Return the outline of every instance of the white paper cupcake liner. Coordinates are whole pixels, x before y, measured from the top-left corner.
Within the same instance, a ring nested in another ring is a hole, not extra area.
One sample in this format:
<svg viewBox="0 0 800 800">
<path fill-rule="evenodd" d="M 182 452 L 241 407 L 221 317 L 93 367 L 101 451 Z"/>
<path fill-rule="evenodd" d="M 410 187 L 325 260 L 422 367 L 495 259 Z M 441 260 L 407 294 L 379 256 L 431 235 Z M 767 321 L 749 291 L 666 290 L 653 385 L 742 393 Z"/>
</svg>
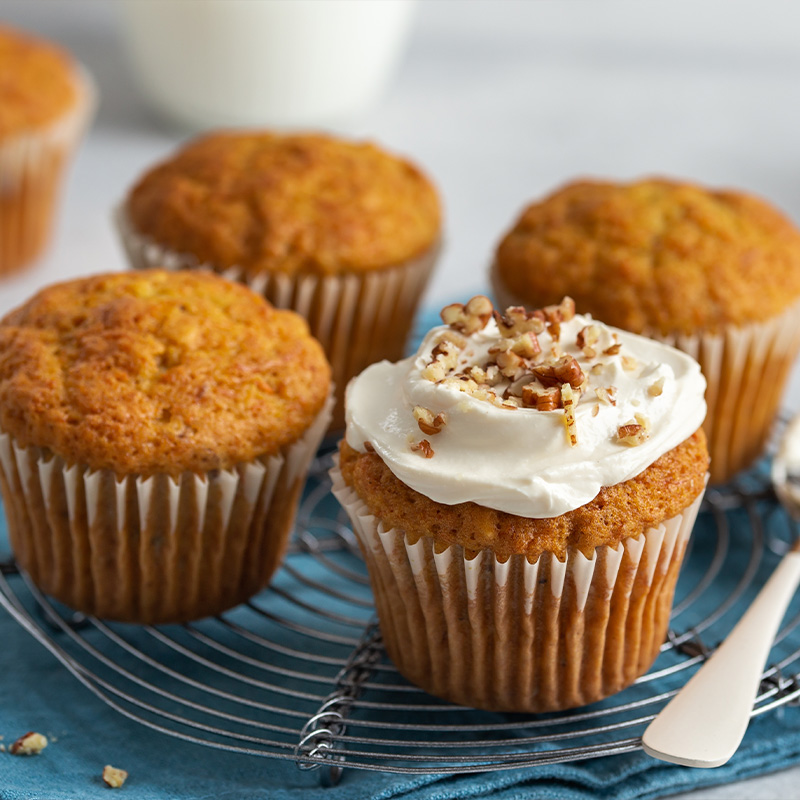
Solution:
<svg viewBox="0 0 800 800">
<path fill-rule="evenodd" d="M 666 336 L 648 330 L 642 333 L 686 352 L 697 360 L 707 381 L 706 401 L 708 410 L 703 427 L 706 433 L 711 461 L 711 482 L 719 485 L 753 463 L 764 451 L 794 362 L 800 349 L 800 303 L 793 305 L 774 319 L 740 326 L 729 326 L 724 332 Z M 492 267 L 491 275 L 493 290 L 500 307 L 522 304 L 502 286 L 496 270 Z"/>
<path fill-rule="evenodd" d="M 344 422 L 344 391 L 349 380 L 371 364 L 382 359 L 396 361 L 402 358 L 415 313 L 439 253 L 439 242 L 421 257 L 389 269 L 325 276 L 305 274 L 262 273 L 251 275 L 239 266 L 217 271 L 211 264 L 201 264 L 193 257 L 171 251 L 134 230 L 123 207 L 119 206 L 113 217 L 130 264 L 133 268 L 200 269 L 217 272 L 228 279 L 242 283 L 263 296 L 275 307 L 294 310 L 308 321 L 311 334 L 322 344 L 332 368 L 332 377 L 337 390 L 337 403 L 333 414 L 332 429 L 342 429 Z"/>
<path fill-rule="evenodd" d="M 276 455 L 201 475 L 184 471 L 177 480 L 164 473 L 145 478 L 133 475 L 118 479 L 111 470 L 91 470 L 81 465 L 67 465 L 63 459 L 39 447 L 20 447 L 9 434 L 0 432 L 0 480 L 15 560 L 43 591 L 79 611 L 111 619 L 152 624 L 190 620 L 219 613 L 243 601 L 264 587 L 284 556 L 305 474 L 329 423 L 332 404 L 331 397 L 303 436 Z"/>
<path fill-rule="evenodd" d="M 429 537 L 411 544 L 401 530 L 385 528 L 333 467 L 333 492 L 348 514 L 366 560 L 386 649 L 402 675 L 433 694 L 459 704 L 499 711 L 542 712 L 588 704 L 623 689 L 651 666 L 665 638 L 676 580 L 702 495 L 680 514 L 613 547 L 597 547 L 590 560 L 574 549 L 563 562 L 547 552 L 533 564 L 520 554 L 500 562 L 489 549 L 470 558 L 460 546 L 452 545 L 437 553 Z"/>
<path fill-rule="evenodd" d="M 78 69 L 76 73 L 77 99 L 73 109 L 44 129 L 15 136 L 0 142 L 0 275 L 12 272 L 28 264 L 39 255 L 47 243 L 51 229 L 60 186 L 65 169 L 87 126 L 95 107 L 95 88 L 86 70 Z"/>
<path fill-rule="evenodd" d="M 707 334 L 666 336 L 650 335 L 693 356 L 699 363 L 708 383 L 706 398 L 708 413 L 704 424 L 711 458 L 711 483 L 722 483 L 751 464 L 761 455 L 768 441 L 773 423 L 781 404 L 784 389 L 800 347 L 800 304 L 795 304 L 774 319 L 737 327 L 731 326 L 721 334 Z"/>
</svg>

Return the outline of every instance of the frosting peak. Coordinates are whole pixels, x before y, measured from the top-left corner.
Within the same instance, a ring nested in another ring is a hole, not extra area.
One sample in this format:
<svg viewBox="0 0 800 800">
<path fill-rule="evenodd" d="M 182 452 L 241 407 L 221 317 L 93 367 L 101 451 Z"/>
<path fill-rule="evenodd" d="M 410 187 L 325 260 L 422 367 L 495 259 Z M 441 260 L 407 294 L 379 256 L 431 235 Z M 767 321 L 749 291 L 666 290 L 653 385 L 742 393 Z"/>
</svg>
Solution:
<svg viewBox="0 0 800 800">
<path fill-rule="evenodd" d="M 464 306 L 454 304 L 443 309 L 442 318 L 448 324 L 429 331 L 416 355 L 394 364 L 384 361 L 370 366 L 347 386 L 347 442 L 361 452 L 371 446 L 400 480 L 435 501 L 452 504 L 469 501 L 513 514 L 537 518 L 559 516 L 592 500 L 600 489 L 632 478 L 696 431 L 705 419 L 705 381 L 692 357 L 659 342 L 606 326 L 588 316 L 575 314 L 572 300 L 531 312 L 516 306 L 499 315 L 486 297 L 476 297 Z"/>
</svg>

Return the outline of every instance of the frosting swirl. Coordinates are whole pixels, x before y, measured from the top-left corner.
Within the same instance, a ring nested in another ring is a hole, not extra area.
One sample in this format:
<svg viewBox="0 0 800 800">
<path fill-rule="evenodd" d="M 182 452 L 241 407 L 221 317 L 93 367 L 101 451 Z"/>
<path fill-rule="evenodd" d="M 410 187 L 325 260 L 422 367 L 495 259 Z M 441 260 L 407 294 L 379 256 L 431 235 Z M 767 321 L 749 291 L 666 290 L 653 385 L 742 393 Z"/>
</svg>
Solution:
<svg viewBox="0 0 800 800">
<path fill-rule="evenodd" d="M 662 343 L 600 324 L 587 315 L 576 315 L 570 301 L 536 312 L 508 308 L 506 315 L 493 314 L 487 299 L 475 298 L 465 306 L 448 306 L 442 317 L 453 324 L 434 328 L 427 334 L 416 355 L 396 363 L 384 361 L 372 365 L 348 384 L 346 406 L 346 438 L 351 447 L 363 452 L 371 446 L 400 481 L 435 501 L 450 505 L 469 501 L 504 512 L 534 518 L 555 517 L 592 501 L 600 489 L 632 478 L 696 431 L 705 419 L 705 381 L 696 362 L 687 355 Z"/>
</svg>

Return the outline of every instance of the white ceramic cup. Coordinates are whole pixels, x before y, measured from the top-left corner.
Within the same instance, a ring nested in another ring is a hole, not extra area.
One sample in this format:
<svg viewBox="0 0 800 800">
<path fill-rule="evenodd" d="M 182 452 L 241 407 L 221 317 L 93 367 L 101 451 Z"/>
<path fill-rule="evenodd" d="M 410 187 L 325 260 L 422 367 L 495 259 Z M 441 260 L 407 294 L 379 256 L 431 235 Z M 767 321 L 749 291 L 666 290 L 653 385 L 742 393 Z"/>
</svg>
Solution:
<svg viewBox="0 0 800 800">
<path fill-rule="evenodd" d="M 343 121 L 364 108 L 380 93 L 398 60 L 411 23 L 416 0 L 127 0 L 122 4 L 124 33 L 135 74 L 145 96 L 161 115 L 184 128 L 197 129 L 220 126 L 313 126 Z"/>
</svg>

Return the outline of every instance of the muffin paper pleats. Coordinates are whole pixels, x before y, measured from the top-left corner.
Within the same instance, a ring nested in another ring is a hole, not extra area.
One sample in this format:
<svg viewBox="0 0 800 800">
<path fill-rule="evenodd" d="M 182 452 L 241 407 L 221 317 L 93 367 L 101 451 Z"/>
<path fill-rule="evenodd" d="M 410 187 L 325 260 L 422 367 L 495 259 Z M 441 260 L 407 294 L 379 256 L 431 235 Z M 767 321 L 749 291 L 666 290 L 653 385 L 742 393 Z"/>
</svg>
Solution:
<svg viewBox="0 0 800 800">
<path fill-rule="evenodd" d="M 711 459 L 711 483 L 722 483 L 752 464 L 764 451 L 794 362 L 800 349 L 800 304 L 795 304 L 773 320 L 728 329 L 720 334 L 706 334 L 666 336 L 644 333 L 686 352 L 698 361 L 708 383 L 706 398 L 708 413 L 703 427 L 706 431 Z"/>
<path fill-rule="evenodd" d="M 385 528 L 333 467 L 333 491 L 350 518 L 367 563 L 384 641 L 388 653 L 403 676 L 432 694 L 463 705 L 498 711 L 545 712 L 588 704 L 623 689 L 650 668 L 665 638 L 676 580 L 702 495 L 679 515 L 622 542 L 616 547 L 598 547 L 589 560 L 579 550 L 571 550 L 563 562 L 548 552 L 533 563 L 518 554 L 501 563 L 490 550 L 468 555 L 461 546 L 451 545 L 437 553 L 432 539 L 422 538 L 412 545 L 401 530 Z"/>
<path fill-rule="evenodd" d="M 795 303 L 774 319 L 738 326 L 730 326 L 721 333 L 698 333 L 691 335 L 662 335 L 652 331 L 643 331 L 646 335 L 682 350 L 697 360 L 708 385 L 706 393 L 707 415 L 703 427 L 706 433 L 711 461 L 710 472 L 712 485 L 723 483 L 753 463 L 764 451 L 794 362 L 800 350 L 800 303 Z M 499 307 L 522 304 L 502 286 L 495 268 L 491 272 L 493 290 Z"/>
<path fill-rule="evenodd" d="M 230 280 L 243 283 L 277 307 L 294 310 L 308 321 L 311 334 L 322 344 L 332 368 L 332 379 L 338 390 L 331 428 L 340 430 L 344 424 L 344 392 L 348 381 L 371 363 L 385 358 L 394 361 L 402 358 L 417 307 L 439 253 L 439 242 L 421 257 L 388 269 L 333 275 L 267 273 L 249 274 L 247 270 L 235 267 L 218 271 L 208 264 L 199 264 L 192 257 L 170 251 L 133 230 L 124 209 L 120 206 L 114 215 L 119 234 L 132 268 L 201 269 L 217 272 Z"/>
<path fill-rule="evenodd" d="M 17 563 L 45 593 L 82 612 L 117 620 L 153 624 L 191 620 L 221 612 L 246 600 L 266 585 L 282 560 L 293 525 L 296 509 L 308 467 L 329 424 L 333 402 L 331 397 L 303 436 L 279 453 L 260 460 L 201 475 L 185 471 L 176 480 L 163 472 L 147 478 L 131 475 L 118 480 L 111 470 L 91 470 L 81 465 L 67 465 L 63 459 L 42 448 L 20 446 L 7 434 L 0 431 L 0 486 L 8 516 L 10 539 Z"/>
<path fill-rule="evenodd" d="M 80 69 L 75 75 L 78 94 L 74 108 L 45 128 L 14 136 L 0 143 L 0 275 L 11 273 L 29 264 L 42 252 L 49 238 L 61 183 L 67 164 L 87 127 L 95 106 L 95 90 L 89 75 Z"/>
</svg>

